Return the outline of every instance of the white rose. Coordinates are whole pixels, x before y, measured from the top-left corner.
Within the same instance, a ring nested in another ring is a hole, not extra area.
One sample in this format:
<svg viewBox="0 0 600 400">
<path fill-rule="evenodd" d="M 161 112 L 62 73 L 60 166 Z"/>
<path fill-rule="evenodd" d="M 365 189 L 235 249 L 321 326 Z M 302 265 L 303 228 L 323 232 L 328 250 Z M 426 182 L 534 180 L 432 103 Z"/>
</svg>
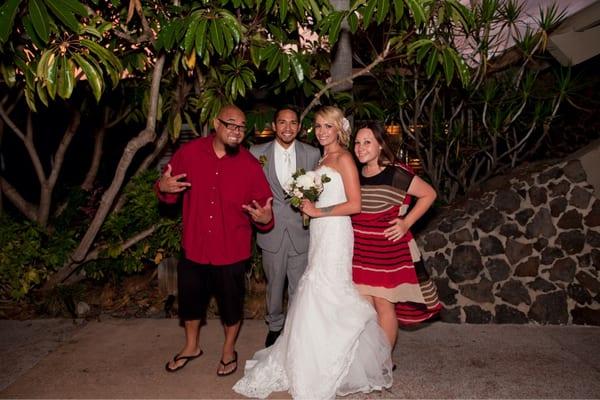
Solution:
<svg viewBox="0 0 600 400">
<path fill-rule="evenodd" d="M 307 190 L 314 186 L 314 182 L 312 178 L 309 176 L 305 174 L 297 178 L 296 182 L 298 187 L 302 188 Z"/>
<path fill-rule="evenodd" d="M 313 171 L 307 171 L 305 175 L 311 178 L 312 181 L 314 182 L 317 176 L 317 174 Z"/>
<path fill-rule="evenodd" d="M 291 192 L 294 184 L 294 180 L 293 178 L 289 178 L 283 185 L 283 187 L 284 191 L 289 192 L 287 193 Z"/>
<path fill-rule="evenodd" d="M 298 189 L 294 189 L 293 192 L 293 196 L 297 197 L 298 198 L 303 198 L 304 196 L 302 192 Z"/>
</svg>

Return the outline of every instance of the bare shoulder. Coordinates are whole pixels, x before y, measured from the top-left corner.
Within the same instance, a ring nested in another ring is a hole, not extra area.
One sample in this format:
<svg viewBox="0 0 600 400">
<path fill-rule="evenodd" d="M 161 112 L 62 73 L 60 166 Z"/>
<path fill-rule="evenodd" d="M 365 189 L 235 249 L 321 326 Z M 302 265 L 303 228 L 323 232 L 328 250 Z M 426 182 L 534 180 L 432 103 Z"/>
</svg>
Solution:
<svg viewBox="0 0 600 400">
<path fill-rule="evenodd" d="M 342 150 L 337 156 L 336 161 L 339 165 L 347 168 L 349 167 L 356 168 L 354 159 L 352 155 L 349 151 L 345 150 Z"/>
<path fill-rule="evenodd" d="M 356 170 L 356 166 L 353 157 L 349 151 L 344 150 L 336 154 L 334 159 L 331 161 L 335 169 L 339 171 L 346 171 L 348 172 Z"/>
</svg>

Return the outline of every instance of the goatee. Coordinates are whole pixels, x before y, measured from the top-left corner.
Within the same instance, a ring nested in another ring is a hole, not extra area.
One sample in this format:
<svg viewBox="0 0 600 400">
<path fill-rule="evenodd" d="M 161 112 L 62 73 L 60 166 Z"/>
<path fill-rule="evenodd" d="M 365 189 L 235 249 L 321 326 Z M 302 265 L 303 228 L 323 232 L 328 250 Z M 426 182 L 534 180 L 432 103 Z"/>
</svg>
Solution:
<svg viewBox="0 0 600 400">
<path fill-rule="evenodd" d="M 233 145 L 229 144 L 225 144 L 224 148 L 227 155 L 235 155 L 239 153 L 239 149 L 241 147 L 237 144 Z"/>
</svg>

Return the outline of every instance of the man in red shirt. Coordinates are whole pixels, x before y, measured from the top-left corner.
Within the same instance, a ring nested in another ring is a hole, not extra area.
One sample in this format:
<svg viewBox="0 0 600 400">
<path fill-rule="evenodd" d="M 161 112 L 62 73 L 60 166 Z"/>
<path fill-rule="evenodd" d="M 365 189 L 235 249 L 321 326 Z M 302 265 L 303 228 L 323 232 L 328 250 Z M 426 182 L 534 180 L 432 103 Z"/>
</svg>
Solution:
<svg viewBox="0 0 600 400">
<path fill-rule="evenodd" d="M 211 297 L 215 296 L 224 328 L 225 339 L 217 375 L 222 376 L 231 374 L 237 370 L 237 355 L 235 343 L 243 315 L 243 305 L 245 293 L 245 265 L 251 254 L 252 224 L 263 232 L 273 227 L 272 193 L 259 162 L 244 148 L 240 145 L 244 137 L 246 119 L 244 114 L 237 106 L 227 105 L 222 108 L 214 121 L 215 135 L 194 140 L 182 146 L 173 156 L 156 185 L 159 200 L 173 204 L 183 194 L 183 244 L 184 256 L 178 266 L 178 286 L 179 318 L 184 321 L 185 335 L 185 346 L 165 367 L 167 371 L 174 372 L 184 367 L 189 361 L 203 354 L 199 344 L 200 326 L 205 323 L 207 307 Z"/>
</svg>

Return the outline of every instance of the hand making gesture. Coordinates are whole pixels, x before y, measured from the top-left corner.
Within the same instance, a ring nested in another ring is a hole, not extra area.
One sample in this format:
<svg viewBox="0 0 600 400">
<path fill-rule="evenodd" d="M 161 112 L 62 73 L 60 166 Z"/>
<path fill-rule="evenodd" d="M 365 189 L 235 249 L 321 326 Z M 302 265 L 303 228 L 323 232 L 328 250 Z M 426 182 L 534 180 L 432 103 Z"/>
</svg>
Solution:
<svg viewBox="0 0 600 400">
<path fill-rule="evenodd" d="M 186 174 L 184 173 L 173 176 L 171 174 L 172 168 L 170 164 L 167 164 L 167 168 L 159 180 L 158 187 L 161 192 L 170 193 L 178 193 L 183 191 L 192 186 L 190 182 L 183 182 L 179 180 L 186 178 Z"/>
<path fill-rule="evenodd" d="M 273 216 L 272 211 L 272 204 L 273 198 L 269 197 L 266 202 L 264 206 L 260 206 L 260 205 L 257 201 L 253 200 L 251 204 L 247 205 L 243 205 L 242 207 L 251 217 L 253 221 L 259 223 L 264 224 L 268 224 L 271 220 Z"/>
</svg>

